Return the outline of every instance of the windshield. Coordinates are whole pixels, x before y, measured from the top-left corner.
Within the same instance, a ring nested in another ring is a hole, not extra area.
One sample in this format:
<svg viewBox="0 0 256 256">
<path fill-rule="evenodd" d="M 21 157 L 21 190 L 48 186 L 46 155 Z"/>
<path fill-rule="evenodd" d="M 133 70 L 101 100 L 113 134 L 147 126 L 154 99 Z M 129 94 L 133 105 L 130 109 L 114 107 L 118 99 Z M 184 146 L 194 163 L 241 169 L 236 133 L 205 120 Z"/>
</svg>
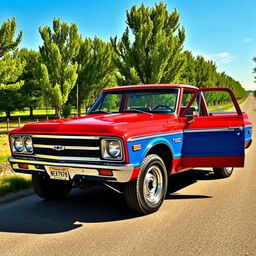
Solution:
<svg viewBox="0 0 256 256">
<path fill-rule="evenodd" d="M 106 92 L 102 93 L 96 102 L 92 107 L 88 113 L 112 113 L 129 112 L 133 112 L 144 113 L 142 112 L 151 113 L 174 113 L 176 106 L 177 101 L 178 89 L 143 89 L 139 90 L 126 90 L 120 91 Z"/>
</svg>

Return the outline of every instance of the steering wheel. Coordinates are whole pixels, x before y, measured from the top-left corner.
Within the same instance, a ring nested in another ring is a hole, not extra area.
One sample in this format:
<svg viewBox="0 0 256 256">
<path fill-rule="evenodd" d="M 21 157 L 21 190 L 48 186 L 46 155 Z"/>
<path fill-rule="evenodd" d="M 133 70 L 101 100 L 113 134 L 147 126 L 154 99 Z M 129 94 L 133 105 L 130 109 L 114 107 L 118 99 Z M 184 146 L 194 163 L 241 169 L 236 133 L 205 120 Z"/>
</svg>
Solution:
<svg viewBox="0 0 256 256">
<path fill-rule="evenodd" d="M 165 108 L 171 110 L 172 112 L 175 110 L 170 107 L 166 105 L 161 104 L 163 105 L 158 105 L 153 108 L 153 110 L 157 110 L 159 108 Z"/>
</svg>

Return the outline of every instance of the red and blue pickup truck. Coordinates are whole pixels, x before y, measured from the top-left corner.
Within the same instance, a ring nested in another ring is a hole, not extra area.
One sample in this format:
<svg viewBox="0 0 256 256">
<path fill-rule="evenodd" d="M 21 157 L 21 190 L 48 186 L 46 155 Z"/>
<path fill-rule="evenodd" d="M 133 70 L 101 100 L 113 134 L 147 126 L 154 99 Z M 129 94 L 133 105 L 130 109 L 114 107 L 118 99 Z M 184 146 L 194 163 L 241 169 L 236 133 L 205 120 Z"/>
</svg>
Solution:
<svg viewBox="0 0 256 256">
<path fill-rule="evenodd" d="M 8 159 L 15 172 L 32 174 L 32 184 L 37 195 L 46 200 L 55 200 L 65 198 L 73 187 L 83 187 L 87 184 L 102 183 L 115 190 L 124 193 L 128 206 L 143 215 L 157 211 L 165 198 L 168 184 L 168 176 L 197 167 L 212 167 L 216 176 L 223 178 L 228 177 L 232 174 L 234 167 L 244 167 L 245 149 L 249 147 L 252 141 L 252 125 L 248 118 L 247 114 L 242 112 L 232 91 L 226 88 L 209 88 L 199 89 L 193 86 L 183 85 L 163 85 L 144 85 L 128 86 L 106 89 L 102 92 L 89 111 L 86 116 L 73 118 L 39 122 L 27 124 L 10 132 L 9 137 L 12 156 Z M 215 112 L 211 111 L 212 107 L 208 101 L 213 93 L 227 94 L 233 104 L 233 110 L 227 113 L 220 110 Z"/>
</svg>

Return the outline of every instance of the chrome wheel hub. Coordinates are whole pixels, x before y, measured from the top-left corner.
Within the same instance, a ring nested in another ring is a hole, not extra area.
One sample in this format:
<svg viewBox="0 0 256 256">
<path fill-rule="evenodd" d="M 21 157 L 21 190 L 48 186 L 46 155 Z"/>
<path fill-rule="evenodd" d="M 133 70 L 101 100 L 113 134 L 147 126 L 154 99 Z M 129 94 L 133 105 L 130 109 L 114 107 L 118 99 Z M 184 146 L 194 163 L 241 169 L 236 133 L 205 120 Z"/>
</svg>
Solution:
<svg viewBox="0 0 256 256">
<path fill-rule="evenodd" d="M 163 178 L 162 173 L 159 167 L 155 165 L 152 165 L 148 170 L 145 176 L 145 177 L 143 185 L 143 194 L 146 201 L 153 204 L 157 204 L 161 199 L 163 191 Z"/>
<path fill-rule="evenodd" d="M 226 167 L 225 169 L 228 173 L 232 172 L 233 168 L 231 167 Z"/>
</svg>

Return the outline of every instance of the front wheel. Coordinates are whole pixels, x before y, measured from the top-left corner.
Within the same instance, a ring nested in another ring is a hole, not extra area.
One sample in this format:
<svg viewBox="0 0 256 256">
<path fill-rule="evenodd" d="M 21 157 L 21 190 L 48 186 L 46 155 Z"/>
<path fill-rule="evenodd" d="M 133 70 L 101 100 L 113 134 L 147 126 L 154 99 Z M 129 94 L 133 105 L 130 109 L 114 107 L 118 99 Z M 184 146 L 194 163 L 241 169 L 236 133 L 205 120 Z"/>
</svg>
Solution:
<svg viewBox="0 0 256 256">
<path fill-rule="evenodd" d="M 36 194 L 40 197 L 46 200 L 60 200 L 66 198 L 72 188 L 72 183 L 71 181 L 53 180 L 46 176 L 34 175 L 32 175 L 32 185 Z"/>
<path fill-rule="evenodd" d="M 125 195 L 128 206 L 135 211 L 141 214 L 147 214 L 152 213 L 158 210 L 163 202 L 166 194 L 167 189 L 168 181 L 167 173 L 165 165 L 162 159 L 157 155 L 153 154 L 147 156 L 144 160 L 141 167 L 141 171 L 137 179 L 126 184 L 125 187 Z"/>
<path fill-rule="evenodd" d="M 216 177 L 221 178 L 225 178 L 230 177 L 233 172 L 234 168 L 232 167 L 224 167 L 222 168 L 213 168 L 213 170 L 215 174 Z"/>
</svg>

